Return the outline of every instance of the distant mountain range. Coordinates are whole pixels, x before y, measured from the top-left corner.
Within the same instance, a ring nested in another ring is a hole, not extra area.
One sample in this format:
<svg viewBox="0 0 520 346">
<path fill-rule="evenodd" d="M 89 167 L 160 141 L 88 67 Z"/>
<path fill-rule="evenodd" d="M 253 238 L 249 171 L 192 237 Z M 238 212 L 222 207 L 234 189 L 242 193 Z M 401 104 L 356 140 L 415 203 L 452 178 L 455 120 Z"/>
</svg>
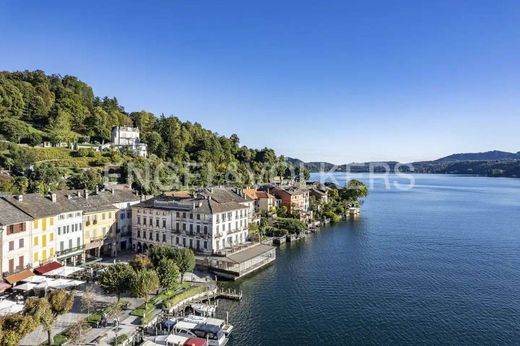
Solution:
<svg viewBox="0 0 520 346">
<path fill-rule="evenodd" d="M 416 162 L 410 163 L 413 167 L 413 172 L 419 173 L 460 174 L 500 177 L 520 177 L 520 152 L 514 153 L 494 150 L 480 153 L 460 153 L 447 156 L 436 160 Z M 347 172 L 347 167 L 351 173 L 364 173 L 369 172 L 371 165 L 376 173 L 386 172 L 388 167 L 391 172 L 395 172 L 395 166 L 400 163 L 395 161 L 356 163 L 343 164 L 338 166 L 327 162 L 304 162 L 295 158 L 286 158 L 289 162 L 295 165 L 303 164 L 310 172 L 329 171 L 335 168 L 335 172 Z M 405 167 L 400 167 L 400 172 L 412 172 L 406 165 Z"/>
</svg>

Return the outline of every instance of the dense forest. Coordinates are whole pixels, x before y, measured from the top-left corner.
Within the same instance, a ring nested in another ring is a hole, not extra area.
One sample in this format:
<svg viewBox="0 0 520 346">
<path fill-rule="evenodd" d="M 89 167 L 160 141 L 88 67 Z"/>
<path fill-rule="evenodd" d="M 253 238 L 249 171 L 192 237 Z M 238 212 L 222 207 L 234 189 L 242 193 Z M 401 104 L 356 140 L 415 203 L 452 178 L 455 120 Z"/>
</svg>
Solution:
<svg viewBox="0 0 520 346">
<path fill-rule="evenodd" d="M 187 183 L 212 184 L 222 183 L 231 177 L 238 184 L 250 184 L 275 176 L 288 175 L 291 168 L 283 156 L 278 157 L 272 149 L 264 148 L 259 150 L 240 145 L 239 137 L 235 134 L 227 137 L 203 128 L 200 124 L 181 120 L 177 117 L 157 116 L 147 111 L 127 112 L 116 98 L 97 97 L 90 86 L 73 76 L 48 75 L 39 71 L 0 72 L 0 139 L 4 141 L 0 147 L 0 166 L 9 172 L 9 177 L 0 177 L 0 189 L 13 192 L 42 191 L 63 187 L 78 188 L 97 185 L 99 179 L 100 167 L 109 164 L 120 166 L 123 179 L 130 180 L 136 188 L 145 193 L 157 192 L 158 186 L 140 183 L 129 169 L 130 165 L 141 167 L 150 166 L 154 169 L 161 166 L 161 178 L 167 180 L 169 171 L 185 170 L 187 163 L 191 165 L 189 178 L 185 177 L 183 183 Z M 45 141 L 53 143 L 103 143 L 109 141 L 112 127 L 121 125 L 138 126 L 141 132 L 141 141 L 148 145 L 149 158 L 138 158 L 129 153 L 73 152 L 64 148 L 53 148 L 53 153 L 43 148 L 31 148 Z M 39 170 L 44 170 L 45 174 L 35 174 Z"/>
</svg>

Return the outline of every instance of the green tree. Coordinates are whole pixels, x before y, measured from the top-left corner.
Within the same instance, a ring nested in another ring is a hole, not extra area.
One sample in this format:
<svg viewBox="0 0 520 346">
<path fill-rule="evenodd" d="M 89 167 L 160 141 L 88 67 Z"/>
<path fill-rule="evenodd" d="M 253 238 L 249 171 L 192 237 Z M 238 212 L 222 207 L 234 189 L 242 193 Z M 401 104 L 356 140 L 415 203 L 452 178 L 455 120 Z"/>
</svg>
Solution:
<svg viewBox="0 0 520 346">
<path fill-rule="evenodd" d="M 160 284 L 163 289 L 174 289 L 177 285 L 177 281 L 179 278 L 180 272 L 174 259 L 164 258 L 160 260 L 159 264 L 156 268 L 157 274 L 159 278 Z"/>
<path fill-rule="evenodd" d="M 50 303 L 46 298 L 29 298 L 25 303 L 24 309 L 24 313 L 33 317 L 34 321 L 42 326 L 47 333 L 48 339 L 48 345 L 52 345 L 52 332 L 56 318 Z"/>
<path fill-rule="evenodd" d="M 134 256 L 134 257 L 129 263 L 132 268 L 136 271 L 147 269 L 151 269 L 152 267 L 152 263 L 150 259 L 147 255 L 142 254 L 138 254 Z"/>
<path fill-rule="evenodd" d="M 0 345 L 5 346 L 15 346 L 20 345 L 20 341 L 28 334 L 33 331 L 37 324 L 34 320 L 31 315 L 17 314 L 13 314 L 9 315 L 0 317 Z"/>
<path fill-rule="evenodd" d="M 156 272 L 152 270 L 147 269 L 143 269 L 135 272 L 132 278 L 131 283 L 131 288 L 133 293 L 138 297 L 144 298 L 146 305 L 148 301 L 148 295 L 159 288 L 160 285 L 158 276 Z"/>
<path fill-rule="evenodd" d="M 160 263 L 163 259 L 173 259 L 174 257 L 174 251 L 172 247 L 163 245 L 157 245 L 148 250 L 148 256 L 152 263 L 154 267 L 158 268 Z"/>
<path fill-rule="evenodd" d="M 191 249 L 183 247 L 174 249 L 174 259 L 181 273 L 181 282 L 183 282 L 185 272 L 191 272 L 195 267 L 196 262 L 194 253 Z"/>
<path fill-rule="evenodd" d="M 111 293 L 115 293 L 119 302 L 121 294 L 122 294 L 130 290 L 130 282 L 133 276 L 134 272 L 130 265 L 121 263 L 116 263 L 118 264 L 111 265 L 105 268 L 102 272 L 100 277 L 99 282 L 106 292 Z"/>
</svg>

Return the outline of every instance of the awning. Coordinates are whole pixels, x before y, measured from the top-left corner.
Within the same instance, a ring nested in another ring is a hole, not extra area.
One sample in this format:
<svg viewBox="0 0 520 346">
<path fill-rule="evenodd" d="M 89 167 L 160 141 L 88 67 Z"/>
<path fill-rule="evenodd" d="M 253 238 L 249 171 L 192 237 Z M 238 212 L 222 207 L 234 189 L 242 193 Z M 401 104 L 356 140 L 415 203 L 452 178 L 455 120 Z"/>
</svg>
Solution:
<svg viewBox="0 0 520 346">
<path fill-rule="evenodd" d="M 80 267 L 63 266 L 63 267 L 55 269 L 44 274 L 46 276 L 54 276 L 67 277 L 79 271 L 81 271 L 85 269 Z"/>
<path fill-rule="evenodd" d="M 3 282 L 0 282 L 0 293 L 3 292 L 8 289 L 11 288 L 11 285 L 7 283 Z"/>
<path fill-rule="evenodd" d="M 21 281 L 29 283 L 34 283 L 36 284 L 41 283 L 46 281 L 46 277 L 38 275 L 33 275 L 35 276 L 32 276 L 22 280 Z"/>
<path fill-rule="evenodd" d="M 25 270 L 18 273 L 10 275 L 5 278 L 5 281 L 10 284 L 13 284 L 19 281 L 21 281 L 29 277 L 35 275 L 29 270 Z"/>
<path fill-rule="evenodd" d="M 23 284 L 16 286 L 13 287 L 13 290 L 28 291 L 29 291 L 35 288 L 38 285 L 35 283 L 23 283 Z"/>
<path fill-rule="evenodd" d="M 58 262 L 51 262 L 36 268 L 33 270 L 38 274 L 42 275 L 50 271 L 63 267 L 63 265 Z"/>
</svg>

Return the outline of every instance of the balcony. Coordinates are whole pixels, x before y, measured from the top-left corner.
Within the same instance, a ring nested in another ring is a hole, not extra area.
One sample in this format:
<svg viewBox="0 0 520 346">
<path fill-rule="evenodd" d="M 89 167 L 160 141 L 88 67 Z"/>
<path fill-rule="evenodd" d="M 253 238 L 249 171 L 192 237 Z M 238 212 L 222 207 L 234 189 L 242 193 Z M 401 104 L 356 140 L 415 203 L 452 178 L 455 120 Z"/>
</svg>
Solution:
<svg viewBox="0 0 520 346">
<path fill-rule="evenodd" d="M 56 254 L 57 258 L 59 258 L 67 255 L 72 254 L 76 252 L 81 252 L 85 249 L 85 245 L 80 245 L 82 246 L 79 246 L 67 249 L 61 251 L 57 251 Z"/>
</svg>

